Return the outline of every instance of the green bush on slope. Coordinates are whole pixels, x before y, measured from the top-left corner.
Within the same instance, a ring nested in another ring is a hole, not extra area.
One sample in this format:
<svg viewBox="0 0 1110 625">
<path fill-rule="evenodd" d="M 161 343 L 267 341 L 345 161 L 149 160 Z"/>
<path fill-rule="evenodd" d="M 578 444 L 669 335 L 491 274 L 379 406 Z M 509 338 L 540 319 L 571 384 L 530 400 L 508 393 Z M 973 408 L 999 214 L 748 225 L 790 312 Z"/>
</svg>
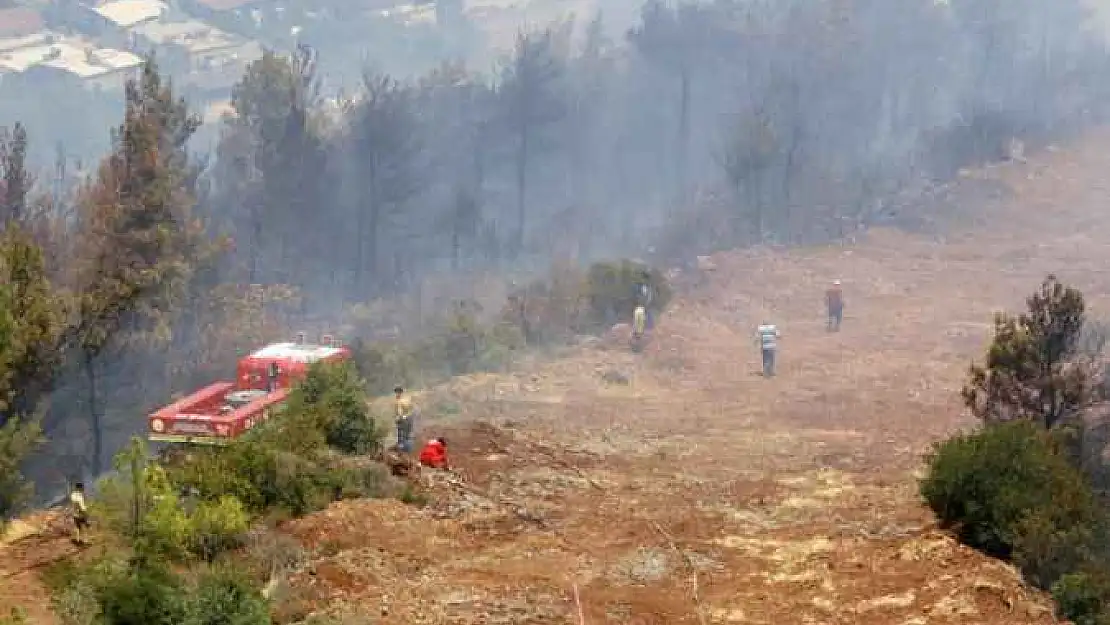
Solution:
<svg viewBox="0 0 1110 625">
<path fill-rule="evenodd" d="M 1022 420 L 988 426 L 974 433 L 958 436 L 938 444 L 928 459 L 928 473 L 921 483 L 921 494 L 945 526 L 953 529 L 964 543 L 995 556 L 1012 559 L 1030 582 L 1044 589 L 1051 589 L 1058 602 L 1059 614 L 1081 625 L 1110 625 L 1110 585 L 1107 581 L 1107 549 L 1103 546 L 1107 525 L 1105 512 L 1053 433 L 1047 431 L 1032 422 Z"/>
<path fill-rule="evenodd" d="M 937 445 L 928 462 L 928 474 L 921 484 L 921 494 L 943 524 L 954 528 L 966 544 L 1001 557 L 1010 557 L 1019 541 L 1022 525 L 1031 515 L 1043 515 L 1058 527 L 1065 527 L 1089 524 L 1096 518 L 1095 502 L 1081 475 L 1057 448 L 1050 435 L 1028 421 L 1015 421 L 988 427 L 975 433 L 955 437 Z"/>
</svg>

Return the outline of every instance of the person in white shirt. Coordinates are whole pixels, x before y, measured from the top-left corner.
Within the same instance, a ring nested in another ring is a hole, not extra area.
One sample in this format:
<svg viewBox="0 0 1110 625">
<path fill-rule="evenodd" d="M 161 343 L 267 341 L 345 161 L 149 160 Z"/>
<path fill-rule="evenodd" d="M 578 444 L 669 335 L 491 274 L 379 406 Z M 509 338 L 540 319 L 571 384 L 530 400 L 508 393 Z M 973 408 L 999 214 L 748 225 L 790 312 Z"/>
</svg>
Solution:
<svg viewBox="0 0 1110 625">
<path fill-rule="evenodd" d="M 777 339 L 781 336 L 776 326 L 766 321 L 765 321 L 757 328 L 757 337 L 762 351 L 763 373 L 764 377 L 774 377 L 775 359 L 777 348 Z"/>
<path fill-rule="evenodd" d="M 83 483 L 77 482 L 74 487 L 69 496 L 70 510 L 75 527 L 74 542 L 79 545 L 87 544 L 85 535 L 89 526 L 89 520 L 87 504 L 85 498 L 85 491 Z"/>
</svg>

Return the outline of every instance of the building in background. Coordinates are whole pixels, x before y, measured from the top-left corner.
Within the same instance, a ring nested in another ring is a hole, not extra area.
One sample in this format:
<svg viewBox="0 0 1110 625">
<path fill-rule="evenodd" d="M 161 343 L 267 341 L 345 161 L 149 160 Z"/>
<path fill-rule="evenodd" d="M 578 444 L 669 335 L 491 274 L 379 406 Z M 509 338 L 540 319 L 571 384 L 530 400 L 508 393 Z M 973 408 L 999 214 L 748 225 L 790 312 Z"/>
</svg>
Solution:
<svg viewBox="0 0 1110 625">
<path fill-rule="evenodd" d="M 160 0 L 113 0 L 99 4 L 83 6 L 83 13 L 80 17 L 82 30 L 113 44 L 135 49 L 136 45 L 133 29 L 147 23 L 158 21 L 169 12 L 169 6 Z"/>
<path fill-rule="evenodd" d="M 127 79 L 134 76 L 142 63 L 141 57 L 127 51 L 101 47 L 91 41 L 78 37 L 69 37 L 47 32 L 29 44 L 0 49 L 0 68 L 5 84 L 14 83 L 30 88 L 47 85 L 56 86 L 67 84 L 96 91 L 122 91 Z"/>
<path fill-rule="evenodd" d="M 178 21 L 156 20 L 142 23 L 131 29 L 137 51 L 144 53 L 152 52 L 156 54 L 160 64 L 174 79 L 175 83 L 194 96 L 200 96 L 202 103 L 212 98 L 226 98 L 232 87 L 242 76 L 250 62 L 262 57 L 262 46 L 256 41 L 231 34 L 198 20 L 186 19 Z"/>
</svg>

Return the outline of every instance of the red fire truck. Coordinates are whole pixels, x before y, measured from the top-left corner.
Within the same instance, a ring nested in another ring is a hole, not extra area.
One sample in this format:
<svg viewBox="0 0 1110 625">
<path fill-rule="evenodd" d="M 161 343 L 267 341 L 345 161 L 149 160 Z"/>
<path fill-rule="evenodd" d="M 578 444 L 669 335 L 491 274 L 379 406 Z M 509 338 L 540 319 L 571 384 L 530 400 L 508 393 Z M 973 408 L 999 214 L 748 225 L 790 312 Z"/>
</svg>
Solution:
<svg viewBox="0 0 1110 625">
<path fill-rule="evenodd" d="M 148 439 L 154 443 L 224 444 L 242 435 L 274 415 L 282 408 L 292 386 L 304 377 L 312 364 L 318 362 L 338 362 L 350 359 L 350 350 L 329 336 L 324 336 L 320 344 L 308 344 L 301 333 L 295 342 L 273 343 L 239 360 L 236 381 L 220 381 L 207 386 L 148 415 Z"/>
</svg>

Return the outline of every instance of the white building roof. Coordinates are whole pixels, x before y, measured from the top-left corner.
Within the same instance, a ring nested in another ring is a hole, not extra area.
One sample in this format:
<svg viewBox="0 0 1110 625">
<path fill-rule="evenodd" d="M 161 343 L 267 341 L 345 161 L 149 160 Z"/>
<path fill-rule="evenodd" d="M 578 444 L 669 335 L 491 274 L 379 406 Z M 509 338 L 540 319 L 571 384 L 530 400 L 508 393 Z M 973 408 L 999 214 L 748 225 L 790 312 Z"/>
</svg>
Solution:
<svg viewBox="0 0 1110 625">
<path fill-rule="evenodd" d="M 312 363 L 341 353 L 342 349 L 320 345 L 310 345 L 287 342 L 271 344 L 251 354 L 251 358 L 262 359 L 279 359 L 307 363 Z"/>
<path fill-rule="evenodd" d="M 132 31 L 158 46 L 175 45 L 180 46 L 192 52 L 202 52 L 224 48 L 241 43 L 235 37 L 203 22 L 192 20 L 170 22 L 166 21 L 153 21 L 141 24 L 135 27 Z"/>
<path fill-rule="evenodd" d="M 139 56 L 128 51 L 105 48 L 93 50 L 92 55 L 93 60 L 99 65 L 113 69 L 127 69 L 139 67 L 143 64 L 143 59 Z"/>
<path fill-rule="evenodd" d="M 129 28 L 136 25 L 159 17 L 168 10 L 168 6 L 159 0 L 114 0 L 95 7 L 93 11 L 110 21 L 124 28 Z"/>
<path fill-rule="evenodd" d="M 41 32 L 30 35 L 6 38 L 0 38 L 0 52 L 37 45 L 41 45 L 49 43 L 50 34 L 46 32 Z"/>
<path fill-rule="evenodd" d="M 0 67 L 16 72 L 23 72 L 30 68 L 41 64 L 50 58 L 55 45 L 34 45 L 0 52 Z"/>
<path fill-rule="evenodd" d="M 426 5 L 401 4 L 392 7 L 388 9 L 380 10 L 379 13 L 383 18 L 396 20 L 405 25 L 413 25 L 423 23 L 430 24 L 434 24 L 436 20 L 434 4 Z"/>
<path fill-rule="evenodd" d="M 83 45 L 78 41 L 71 42 L 60 41 L 52 44 L 31 46 L 10 50 L 0 51 L 0 68 L 15 72 L 23 72 L 34 67 L 48 67 L 69 73 L 81 78 L 90 78 L 121 70 L 140 66 L 143 60 L 136 55 L 124 51 L 107 49 L 97 49 L 93 46 Z"/>
</svg>

